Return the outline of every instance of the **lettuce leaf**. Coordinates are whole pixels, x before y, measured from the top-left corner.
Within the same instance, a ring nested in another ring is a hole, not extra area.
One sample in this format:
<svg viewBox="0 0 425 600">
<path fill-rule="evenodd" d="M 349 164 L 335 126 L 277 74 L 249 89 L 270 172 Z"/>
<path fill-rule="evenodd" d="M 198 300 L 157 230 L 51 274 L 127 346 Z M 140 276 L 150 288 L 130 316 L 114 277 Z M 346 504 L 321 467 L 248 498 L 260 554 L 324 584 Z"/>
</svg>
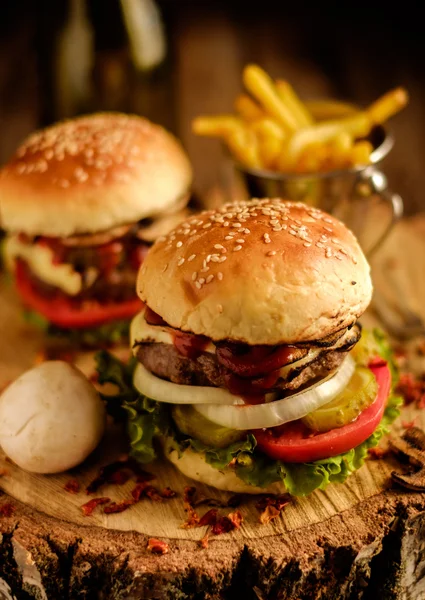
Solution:
<svg viewBox="0 0 425 600">
<path fill-rule="evenodd" d="M 100 351 L 95 358 L 99 384 L 113 384 L 116 393 L 102 393 L 101 397 L 106 403 L 108 413 L 117 421 L 122 421 L 126 422 L 127 433 L 130 441 L 130 451 L 133 456 L 142 463 L 150 462 L 156 458 L 156 452 L 154 444 L 155 437 L 168 431 L 169 425 L 169 418 L 167 409 L 165 405 L 152 400 L 140 394 L 134 387 L 132 382 L 134 369 L 138 361 L 133 357 L 128 363 L 124 363 L 107 351 Z"/>
<path fill-rule="evenodd" d="M 289 493 L 296 496 L 306 496 L 316 489 L 325 489 L 329 483 L 341 483 L 363 464 L 369 449 L 377 445 L 384 434 L 388 432 L 391 424 L 399 414 L 399 407 L 402 403 L 401 397 L 393 395 L 389 397 L 383 418 L 377 429 L 365 442 L 353 449 L 337 456 L 309 463 L 296 464 L 273 460 L 257 450 L 257 443 L 254 434 L 248 434 L 245 439 L 236 442 L 223 449 L 207 446 L 198 440 L 183 435 L 174 428 L 166 405 L 152 400 L 140 394 L 133 386 L 132 377 L 136 362 L 134 358 L 126 365 L 104 350 L 96 355 L 100 383 L 113 383 L 117 390 L 116 394 L 103 396 L 107 403 L 108 411 L 116 417 L 126 420 L 132 455 L 141 462 L 146 463 L 156 458 L 155 437 L 159 435 L 173 435 L 182 451 L 189 447 L 196 451 L 205 455 L 206 462 L 217 469 L 234 468 L 238 477 L 246 483 L 254 486 L 265 487 L 275 482 L 283 481 Z M 376 330 L 373 332 L 375 357 L 377 351 L 389 364 L 394 373 L 392 382 L 394 387 L 397 376 L 390 349 L 382 333 Z"/>
</svg>

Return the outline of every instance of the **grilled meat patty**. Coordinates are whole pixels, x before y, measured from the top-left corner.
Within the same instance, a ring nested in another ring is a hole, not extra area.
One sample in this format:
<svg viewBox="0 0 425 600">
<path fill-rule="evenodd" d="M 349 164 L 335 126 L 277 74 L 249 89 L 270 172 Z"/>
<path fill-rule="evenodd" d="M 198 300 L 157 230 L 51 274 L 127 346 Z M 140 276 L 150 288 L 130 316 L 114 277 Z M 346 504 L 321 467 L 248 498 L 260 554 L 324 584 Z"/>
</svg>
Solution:
<svg viewBox="0 0 425 600">
<path fill-rule="evenodd" d="M 137 353 L 138 360 L 150 371 L 159 377 L 178 384 L 203 386 L 226 387 L 226 380 L 231 373 L 231 371 L 219 363 L 214 353 L 203 352 L 195 359 L 188 358 L 180 354 L 174 345 L 163 343 L 149 342 L 140 344 Z M 350 331 L 344 344 L 339 348 L 329 350 L 325 348 L 318 349 L 319 354 L 309 361 L 304 362 L 298 366 L 295 362 L 293 368 L 286 369 L 285 376 L 278 379 L 275 386 L 269 390 L 292 390 L 297 389 L 311 380 L 323 378 L 339 366 L 349 350 L 358 340 L 360 336 L 360 327 L 356 324 Z"/>
</svg>

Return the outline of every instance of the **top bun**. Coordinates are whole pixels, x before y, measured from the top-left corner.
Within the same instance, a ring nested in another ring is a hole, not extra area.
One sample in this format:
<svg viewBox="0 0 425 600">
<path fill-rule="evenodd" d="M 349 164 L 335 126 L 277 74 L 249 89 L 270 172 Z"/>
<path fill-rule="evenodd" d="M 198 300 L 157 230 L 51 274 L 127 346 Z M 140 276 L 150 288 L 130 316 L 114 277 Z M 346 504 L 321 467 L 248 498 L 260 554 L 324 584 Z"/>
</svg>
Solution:
<svg viewBox="0 0 425 600">
<path fill-rule="evenodd" d="M 159 238 L 149 252 L 139 272 L 137 288 L 141 299 L 171 326 L 186 331 L 204 335 L 213 340 L 233 340 L 252 344 L 282 344 L 317 340 L 353 324 L 370 303 L 372 292 L 369 265 L 354 235 L 339 220 L 305 204 L 272 199 L 255 200 L 228 204 L 217 210 L 206 211 L 185 221 L 165 237 Z"/>
<path fill-rule="evenodd" d="M 99 113 L 61 122 L 35 133 L 28 137 L 0 173 L 0 221 L 4 229 L 34 235 L 61 237 L 82 233 L 93 233 L 106 230 L 119 225 L 131 223 L 165 210 L 181 199 L 188 191 L 192 178 L 191 166 L 183 149 L 177 140 L 163 128 L 141 117 L 114 113 Z"/>
</svg>

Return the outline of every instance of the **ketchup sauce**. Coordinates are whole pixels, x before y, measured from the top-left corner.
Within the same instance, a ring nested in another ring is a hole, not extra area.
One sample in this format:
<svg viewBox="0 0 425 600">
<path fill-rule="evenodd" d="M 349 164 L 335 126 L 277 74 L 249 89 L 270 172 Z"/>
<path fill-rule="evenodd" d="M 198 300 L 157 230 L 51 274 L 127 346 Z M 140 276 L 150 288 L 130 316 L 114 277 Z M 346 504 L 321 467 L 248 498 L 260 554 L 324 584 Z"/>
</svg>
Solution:
<svg viewBox="0 0 425 600">
<path fill-rule="evenodd" d="M 181 355 L 193 360 L 199 357 L 202 352 L 204 351 L 208 344 L 208 338 L 204 336 L 184 333 L 175 333 L 173 337 L 173 342 L 175 347 Z"/>
</svg>

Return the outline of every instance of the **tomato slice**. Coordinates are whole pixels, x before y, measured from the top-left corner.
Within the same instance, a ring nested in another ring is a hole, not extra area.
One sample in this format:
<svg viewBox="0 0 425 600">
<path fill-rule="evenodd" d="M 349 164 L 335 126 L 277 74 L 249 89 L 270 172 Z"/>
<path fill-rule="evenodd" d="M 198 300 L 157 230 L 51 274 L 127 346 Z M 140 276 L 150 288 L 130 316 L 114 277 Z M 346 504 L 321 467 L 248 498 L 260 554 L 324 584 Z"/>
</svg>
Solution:
<svg viewBox="0 0 425 600">
<path fill-rule="evenodd" d="M 346 452 L 364 442 L 376 429 L 382 418 L 389 393 L 391 384 L 391 375 L 387 363 L 382 362 L 369 365 L 369 367 L 374 374 L 378 384 L 378 395 L 373 404 L 360 414 L 355 421 L 344 426 L 324 433 L 316 434 L 304 426 L 300 420 L 279 427 L 262 430 L 257 430 L 253 432 L 257 440 L 258 448 L 273 459 L 296 463 L 309 462 L 331 457 Z"/>
<path fill-rule="evenodd" d="M 48 321 L 59 327 L 69 329 L 78 329 L 96 327 L 111 321 L 131 318 L 141 310 L 143 303 L 137 298 L 119 303 L 109 303 L 101 304 L 95 300 L 77 305 L 64 295 L 59 295 L 52 298 L 46 298 L 38 294 L 27 275 L 23 266 L 19 260 L 16 264 L 15 276 L 17 289 L 22 298 L 25 305 L 44 316 Z"/>
</svg>

